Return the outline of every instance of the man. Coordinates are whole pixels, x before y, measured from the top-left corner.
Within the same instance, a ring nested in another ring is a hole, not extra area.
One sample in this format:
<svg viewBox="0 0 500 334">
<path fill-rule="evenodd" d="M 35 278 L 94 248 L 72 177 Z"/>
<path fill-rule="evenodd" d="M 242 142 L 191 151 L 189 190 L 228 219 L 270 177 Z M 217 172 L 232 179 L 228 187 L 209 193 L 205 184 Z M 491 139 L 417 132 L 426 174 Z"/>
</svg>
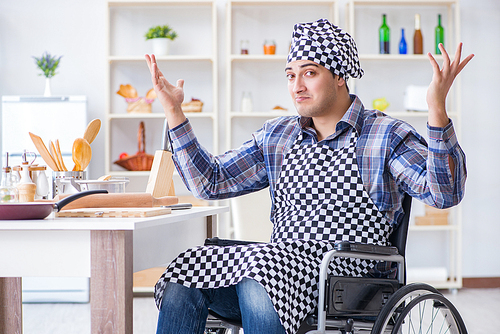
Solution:
<svg viewBox="0 0 500 334">
<path fill-rule="evenodd" d="M 155 296 L 160 311 L 157 333 L 203 333 L 208 308 L 225 317 L 242 321 L 245 333 L 295 333 L 304 317 L 316 307 L 318 269 L 322 254 L 332 249 L 332 243 L 342 240 L 385 245 L 394 225 L 400 222 L 403 214 L 401 205 L 404 192 L 434 207 L 444 208 L 456 205 L 463 197 L 466 174 L 464 156 L 445 108 L 446 96 L 455 78 L 474 55 L 468 56 L 461 62 L 461 44 L 452 63 L 441 44 L 444 61 L 443 68 L 429 55 L 434 74 L 427 93 L 429 145 L 410 125 L 377 112 L 366 110 L 355 95 L 349 95 L 346 83 L 348 77 L 358 78 L 362 76 L 354 40 L 346 33 L 326 20 L 318 21 L 295 25 L 292 37 L 292 45 L 285 70 L 289 91 L 299 115 L 270 120 L 237 150 L 215 157 L 200 146 L 180 106 L 183 99 L 183 81 L 179 80 L 176 86 L 171 85 L 158 69 L 154 56 L 146 56 L 155 90 L 162 105 L 169 125 L 176 166 L 186 185 L 196 196 L 207 199 L 218 199 L 236 196 L 269 187 L 273 203 L 271 215 L 273 233 L 269 244 L 221 247 L 215 246 L 200 247 L 188 250 L 171 263 L 156 285 Z M 377 269 L 374 262 L 354 259 L 338 259 L 332 262 L 331 271 L 339 275 L 363 276 Z"/>
</svg>

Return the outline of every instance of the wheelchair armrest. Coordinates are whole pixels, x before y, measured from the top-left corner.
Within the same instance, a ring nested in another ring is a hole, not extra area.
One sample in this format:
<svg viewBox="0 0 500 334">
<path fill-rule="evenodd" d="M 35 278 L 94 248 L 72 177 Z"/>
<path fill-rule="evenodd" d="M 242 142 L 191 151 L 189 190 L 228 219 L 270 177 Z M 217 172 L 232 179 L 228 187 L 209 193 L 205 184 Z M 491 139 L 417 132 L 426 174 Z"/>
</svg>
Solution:
<svg viewBox="0 0 500 334">
<path fill-rule="evenodd" d="M 399 253 L 397 247 L 391 246 L 383 246 L 370 244 L 356 243 L 351 242 L 347 241 L 343 241 L 335 244 L 335 250 L 339 251 L 348 252 L 353 252 L 366 253 L 378 255 L 398 255 Z"/>
<path fill-rule="evenodd" d="M 255 244 L 260 242 L 250 241 L 237 240 L 225 239 L 221 239 L 217 237 L 212 237 L 214 238 L 207 238 L 204 243 L 205 246 L 213 245 L 220 246 L 242 245 Z"/>
</svg>

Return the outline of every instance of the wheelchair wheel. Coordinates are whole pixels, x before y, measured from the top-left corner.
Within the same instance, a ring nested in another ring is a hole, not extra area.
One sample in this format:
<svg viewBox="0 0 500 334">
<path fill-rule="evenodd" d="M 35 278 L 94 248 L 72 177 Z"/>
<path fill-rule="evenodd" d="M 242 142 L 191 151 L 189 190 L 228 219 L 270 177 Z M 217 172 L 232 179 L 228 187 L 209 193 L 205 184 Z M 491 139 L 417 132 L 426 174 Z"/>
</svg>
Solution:
<svg viewBox="0 0 500 334">
<path fill-rule="evenodd" d="M 406 285 L 397 290 L 388 300 L 386 304 L 380 312 L 372 328 L 372 334 L 384 334 L 391 333 L 394 325 L 405 306 L 418 296 L 429 294 L 440 294 L 437 289 L 427 284 L 417 283 Z"/>
<path fill-rule="evenodd" d="M 421 295 L 415 298 L 403 309 L 394 326 L 392 332 L 393 334 L 416 333 L 438 333 L 461 334 L 466 334 L 467 332 L 463 321 L 457 310 L 450 301 L 441 294 L 432 293 Z"/>
</svg>

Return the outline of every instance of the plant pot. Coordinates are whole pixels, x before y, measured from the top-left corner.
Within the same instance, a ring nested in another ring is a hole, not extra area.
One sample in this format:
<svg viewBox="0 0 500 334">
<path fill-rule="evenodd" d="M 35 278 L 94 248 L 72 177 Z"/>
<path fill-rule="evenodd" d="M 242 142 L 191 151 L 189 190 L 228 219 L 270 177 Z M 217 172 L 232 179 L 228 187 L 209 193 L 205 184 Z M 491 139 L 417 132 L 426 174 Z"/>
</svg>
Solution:
<svg viewBox="0 0 500 334">
<path fill-rule="evenodd" d="M 155 39 L 151 39 L 153 47 L 153 53 L 157 56 L 165 56 L 169 54 L 169 49 L 171 40 L 168 38 L 153 38 Z"/>
</svg>

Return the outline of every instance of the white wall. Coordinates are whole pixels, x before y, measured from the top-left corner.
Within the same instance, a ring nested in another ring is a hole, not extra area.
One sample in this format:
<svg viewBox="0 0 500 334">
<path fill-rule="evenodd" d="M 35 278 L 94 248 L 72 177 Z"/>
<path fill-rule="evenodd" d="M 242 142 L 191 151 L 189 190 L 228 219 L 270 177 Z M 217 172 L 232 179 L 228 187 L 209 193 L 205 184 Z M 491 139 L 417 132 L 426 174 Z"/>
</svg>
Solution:
<svg viewBox="0 0 500 334">
<path fill-rule="evenodd" d="M 88 99 L 88 119 L 99 118 L 104 119 L 106 63 L 105 35 L 106 5 L 105 0 L 88 0 L 83 2 L 74 0 L 23 0 L 13 1 L 1 0 L 0 5 L 0 95 L 42 95 L 44 87 L 44 78 L 37 76 L 37 71 L 31 56 L 40 56 L 45 50 L 57 55 L 63 55 L 59 72 L 52 81 L 52 94 L 57 95 L 86 95 Z M 465 277 L 477 277 L 500 276 L 500 244 L 497 240 L 500 235 L 500 225 L 495 208 L 499 199 L 500 176 L 497 176 L 497 167 L 500 163 L 497 151 L 498 129 L 500 114 L 492 104 L 496 102 L 496 95 L 500 86 L 500 62 L 494 57 L 500 53 L 498 38 L 500 31 L 500 0 L 461 0 L 462 37 L 465 53 L 475 53 L 476 57 L 468 66 L 462 75 L 463 109 L 462 145 L 467 155 L 469 177 L 467 187 L 467 195 L 463 202 L 463 248 L 464 252 L 463 273 Z M 224 30 L 225 0 L 218 0 L 219 20 L 220 87 L 219 106 L 221 118 L 220 126 L 223 127 L 224 95 Z M 104 173 L 104 137 L 101 133 L 94 143 L 90 178 L 96 178 Z M 345 0 L 339 2 L 341 25 L 345 25 L 344 16 Z M 71 120 L 64 120 L 60 126 L 71 126 Z M 220 143 L 224 143 L 224 136 L 221 132 Z"/>
</svg>

